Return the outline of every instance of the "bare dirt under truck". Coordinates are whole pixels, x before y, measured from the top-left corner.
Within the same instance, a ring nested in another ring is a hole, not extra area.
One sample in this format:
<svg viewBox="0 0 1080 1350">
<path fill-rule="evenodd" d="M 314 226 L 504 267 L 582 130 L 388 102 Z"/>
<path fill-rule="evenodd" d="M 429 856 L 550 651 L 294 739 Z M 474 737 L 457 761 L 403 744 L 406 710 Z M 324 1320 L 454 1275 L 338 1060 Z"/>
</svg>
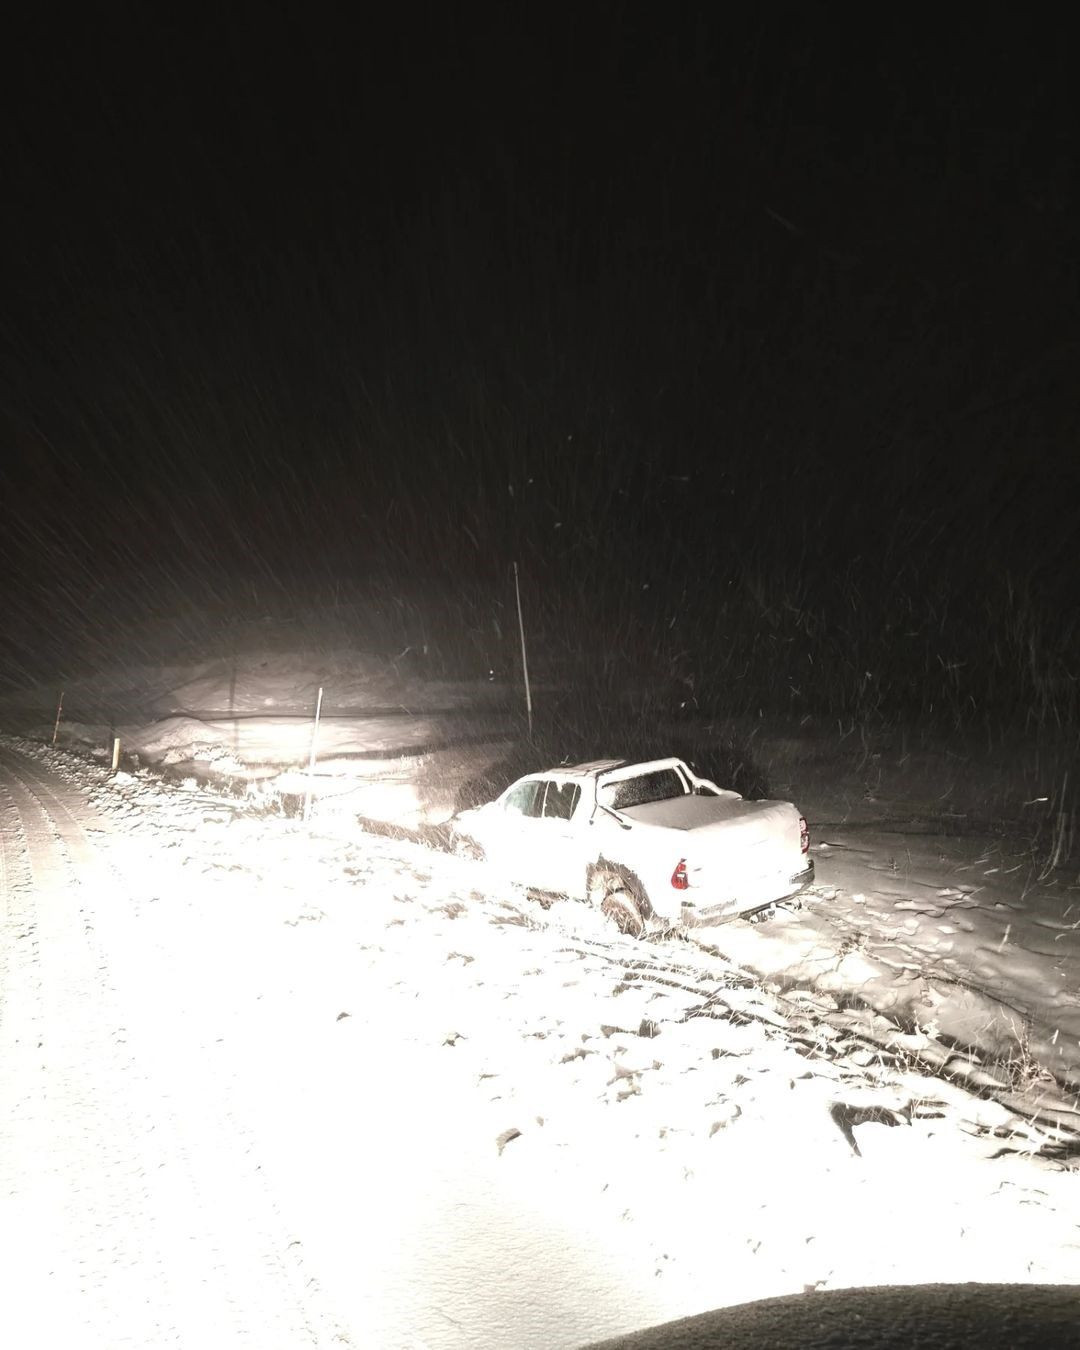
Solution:
<svg viewBox="0 0 1080 1350">
<path fill-rule="evenodd" d="M 455 846 L 486 858 L 500 873 L 537 891 L 594 902 L 628 932 L 639 936 L 651 922 L 690 925 L 761 912 L 804 889 L 814 878 L 806 821 L 789 801 L 749 800 L 696 775 L 683 760 L 671 758 L 639 763 L 605 760 L 554 769 L 520 778 L 491 803 L 458 814 L 451 825 Z"/>
</svg>

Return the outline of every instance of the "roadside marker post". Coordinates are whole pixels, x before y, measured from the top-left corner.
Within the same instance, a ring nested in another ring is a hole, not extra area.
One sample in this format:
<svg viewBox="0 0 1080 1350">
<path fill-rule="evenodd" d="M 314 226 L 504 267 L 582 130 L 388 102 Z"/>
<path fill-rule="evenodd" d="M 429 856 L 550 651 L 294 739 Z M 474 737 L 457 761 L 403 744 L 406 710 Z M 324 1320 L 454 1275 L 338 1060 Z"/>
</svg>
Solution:
<svg viewBox="0 0 1080 1350">
<path fill-rule="evenodd" d="M 312 799 L 313 776 L 316 763 L 317 741 L 323 697 L 323 687 L 319 686 L 318 692 L 314 723 L 312 734 L 308 771 L 308 778 L 304 805 L 303 820 L 306 824 L 310 818 Z"/>
<path fill-rule="evenodd" d="M 52 745 L 55 746 L 57 741 L 58 731 L 60 723 L 63 703 L 64 691 L 61 689 L 58 703 L 52 739 Z"/>
</svg>

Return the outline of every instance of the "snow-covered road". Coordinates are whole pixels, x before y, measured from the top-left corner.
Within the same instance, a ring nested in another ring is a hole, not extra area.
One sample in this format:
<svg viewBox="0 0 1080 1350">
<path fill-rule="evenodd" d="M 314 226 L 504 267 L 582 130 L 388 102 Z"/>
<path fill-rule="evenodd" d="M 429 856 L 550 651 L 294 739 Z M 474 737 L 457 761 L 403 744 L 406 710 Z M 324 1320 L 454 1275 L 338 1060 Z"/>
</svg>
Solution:
<svg viewBox="0 0 1080 1350">
<path fill-rule="evenodd" d="M 3 742 L 3 991 L 0 1171 L 5 1314 L 21 1345 L 192 1346 L 564 1347 L 734 1302 L 815 1288 L 930 1280 L 1075 1280 L 1080 1266 L 1080 1178 L 1056 1138 L 1010 1107 L 875 1048 L 883 1020 L 824 990 L 765 988 L 739 961 L 678 940 L 639 944 L 611 932 L 583 906 L 539 907 L 490 883 L 476 865 L 400 841 L 253 814 L 198 790 L 107 771 L 70 756 L 11 740 Z M 808 918 L 791 915 L 774 932 L 790 954 Z M 716 948 L 767 931 L 734 924 L 714 934 Z"/>
<path fill-rule="evenodd" d="M 4 1203 L 4 1321 L 24 1346 L 309 1345 L 328 1344 L 332 1330 L 260 1163 L 249 1121 L 237 1110 L 204 1047 L 184 1031 L 174 984 L 188 985 L 191 973 L 178 972 L 162 926 L 146 921 L 145 902 L 93 842 L 104 827 L 79 794 L 25 758 L 5 751 L 0 758 L 0 780 L 5 800 L 2 1049 L 4 1100 L 0 1157 Z"/>
</svg>

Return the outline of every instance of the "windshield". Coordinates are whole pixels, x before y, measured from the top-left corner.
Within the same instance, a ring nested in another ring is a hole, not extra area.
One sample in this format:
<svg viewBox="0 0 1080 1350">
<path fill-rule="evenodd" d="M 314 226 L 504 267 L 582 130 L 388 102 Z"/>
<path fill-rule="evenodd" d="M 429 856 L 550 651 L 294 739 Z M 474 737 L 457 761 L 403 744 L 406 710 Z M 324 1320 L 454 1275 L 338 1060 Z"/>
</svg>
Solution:
<svg viewBox="0 0 1080 1350">
<path fill-rule="evenodd" d="M 687 788 L 682 778 L 674 768 L 664 768 L 623 780 L 601 784 L 597 793 L 601 804 L 616 810 L 621 810 L 653 802 L 671 799 L 687 795 Z"/>
</svg>

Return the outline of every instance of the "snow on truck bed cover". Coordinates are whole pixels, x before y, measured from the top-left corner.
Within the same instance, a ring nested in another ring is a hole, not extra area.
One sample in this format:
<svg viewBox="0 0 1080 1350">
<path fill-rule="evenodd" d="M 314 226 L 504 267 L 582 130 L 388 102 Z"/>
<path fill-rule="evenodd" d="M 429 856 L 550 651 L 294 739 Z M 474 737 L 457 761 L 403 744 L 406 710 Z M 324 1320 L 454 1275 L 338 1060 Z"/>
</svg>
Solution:
<svg viewBox="0 0 1080 1350">
<path fill-rule="evenodd" d="M 785 802 L 747 801 L 735 795 L 721 797 L 688 795 L 621 808 L 621 813 L 632 820 L 659 827 L 684 831 L 726 827 L 733 822 L 750 820 L 755 824 L 791 824 L 794 808 Z"/>
</svg>

